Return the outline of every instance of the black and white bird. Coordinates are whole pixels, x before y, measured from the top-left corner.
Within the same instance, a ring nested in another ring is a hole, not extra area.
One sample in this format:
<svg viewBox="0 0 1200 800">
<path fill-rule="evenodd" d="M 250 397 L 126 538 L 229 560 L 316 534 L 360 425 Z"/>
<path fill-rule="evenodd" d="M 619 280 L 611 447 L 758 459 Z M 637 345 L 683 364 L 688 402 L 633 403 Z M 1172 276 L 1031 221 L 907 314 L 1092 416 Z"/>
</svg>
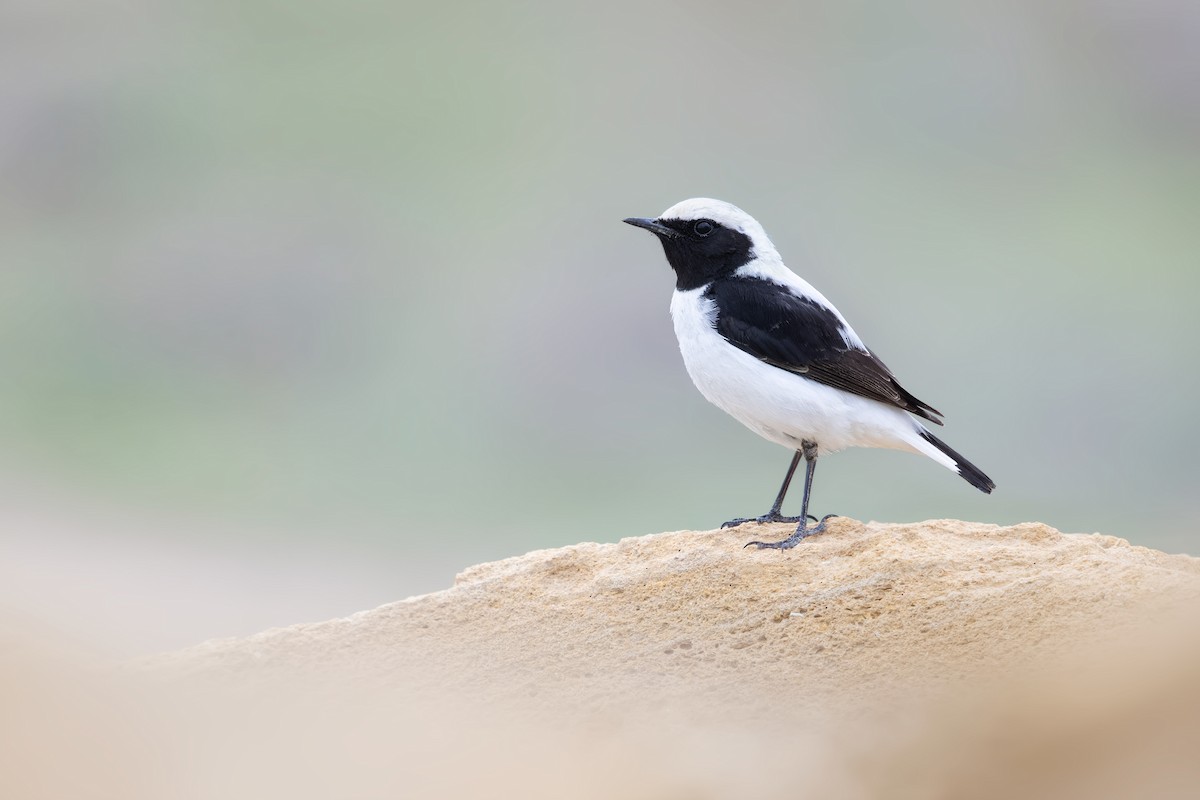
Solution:
<svg viewBox="0 0 1200 800">
<path fill-rule="evenodd" d="M 808 509 L 817 456 L 852 447 L 892 448 L 925 455 L 953 471 L 987 494 L 995 487 L 992 479 L 936 437 L 913 416 L 941 425 L 941 413 L 903 389 L 887 366 L 865 345 L 841 314 L 818 290 L 787 268 L 759 222 L 738 208 L 720 200 L 696 197 L 674 205 L 656 218 L 627 218 L 626 223 L 651 231 L 658 237 L 677 279 L 670 310 L 687 373 L 704 397 L 762 437 L 795 451 L 784 481 L 770 512 L 758 518 L 730 520 L 723 528 L 748 522 L 798 522 L 796 532 L 781 542 L 749 542 L 760 548 L 790 549 L 806 537 L 823 531 L 831 513 L 810 527 Z M 807 462 L 801 516 L 785 517 L 779 512 L 800 458 Z"/>
</svg>

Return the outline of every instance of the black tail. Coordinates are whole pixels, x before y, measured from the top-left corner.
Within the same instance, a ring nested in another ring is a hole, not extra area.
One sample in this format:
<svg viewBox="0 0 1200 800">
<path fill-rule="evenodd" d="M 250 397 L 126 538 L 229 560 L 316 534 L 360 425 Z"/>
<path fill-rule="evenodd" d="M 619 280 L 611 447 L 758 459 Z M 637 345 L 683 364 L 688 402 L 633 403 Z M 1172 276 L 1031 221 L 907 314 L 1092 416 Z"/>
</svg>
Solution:
<svg viewBox="0 0 1200 800">
<path fill-rule="evenodd" d="M 988 476 L 962 456 L 928 431 L 922 429 L 919 434 L 927 441 L 949 457 L 955 462 L 958 474 L 973 486 L 985 493 L 990 494 L 995 487 L 994 483 Z"/>
</svg>

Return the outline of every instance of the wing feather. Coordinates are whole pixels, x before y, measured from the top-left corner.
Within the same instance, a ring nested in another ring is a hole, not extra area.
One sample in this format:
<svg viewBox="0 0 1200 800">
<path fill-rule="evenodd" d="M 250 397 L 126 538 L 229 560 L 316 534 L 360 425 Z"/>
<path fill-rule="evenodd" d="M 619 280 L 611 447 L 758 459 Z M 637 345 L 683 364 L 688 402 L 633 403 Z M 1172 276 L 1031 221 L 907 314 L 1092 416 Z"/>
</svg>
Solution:
<svg viewBox="0 0 1200 800">
<path fill-rule="evenodd" d="M 812 299 L 796 295 L 783 285 L 759 278 L 731 277 L 714 281 L 705 293 L 717 304 L 716 329 L 727 341 L 765 363 L 847 392 L 892 405 L 940 425 L 940 412 L 915 397 L 900 385 L 888 367 L 871 350 L 863 350 L 849 344 L 845 324 L 833 310 Z"/>
</svg>

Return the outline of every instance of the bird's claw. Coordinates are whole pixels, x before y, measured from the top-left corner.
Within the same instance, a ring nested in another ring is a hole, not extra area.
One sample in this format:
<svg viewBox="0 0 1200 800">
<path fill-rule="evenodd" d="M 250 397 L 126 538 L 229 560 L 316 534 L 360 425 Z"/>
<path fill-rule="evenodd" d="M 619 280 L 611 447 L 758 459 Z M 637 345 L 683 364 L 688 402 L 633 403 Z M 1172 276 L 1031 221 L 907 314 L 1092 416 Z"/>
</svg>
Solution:
<svg viewBox="0 0 1200 800">
<path fill-rule="evenodd" d="M 744 545 L 743 549 L 754 546 L 758 549 L 775 549 L 784 550 L 793 548 L 802 540 L 808 537 L 826 531 L 826 521 L 839 515 L 829 514 L 822 518 L 814 527 L 807 527 L 807 520 L 801 523 L 795 532 L 785 540 L 774 542 L 751 541 Z"/>
<path fill-rule="evenodd" d="M 782 523 L 795 524 L 802 521 L 802 517 L 798 516 L 785 516 L 778 514 L 769 513 L 755 518 L 739 518 L 727 521 L 720 526 L 722 529 L 736 527 L 746 523 L 766 524 L 777 523 Z M 816 517 L 812 515 L 808 515 L 808 519 L 812 519 L 815 523 L 817 521 Z"/>
</svg>

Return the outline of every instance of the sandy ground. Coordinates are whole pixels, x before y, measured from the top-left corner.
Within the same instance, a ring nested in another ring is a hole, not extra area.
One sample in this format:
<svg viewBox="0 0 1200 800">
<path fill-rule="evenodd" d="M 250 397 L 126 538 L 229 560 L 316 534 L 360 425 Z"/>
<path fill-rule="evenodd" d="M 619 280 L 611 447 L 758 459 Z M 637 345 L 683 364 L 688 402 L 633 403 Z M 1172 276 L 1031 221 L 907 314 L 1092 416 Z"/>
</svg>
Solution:
<svg viewBox="0 0 1200 800">
<path fill-rule="evenodd" d="M 7 710 L 0 722 L 0 796 L 161 798 L 478 797 L 782 798 L 787 797 L 1191 797 L 1200 783 L 1200 700 L 1199 559 L 1162 554 L 1107 536 L 1065 535 L 1038 523 L 1002 528 L 950 520 L 893 526 L 840 519 L 827 532 L 786 553 L 740 549 L 746 539 L 787 535 L 786 527 L 672 533 L 537 552 L 465 570 L 453 587 L 337 620 L 278 629 L 241 639 L 214 641 L 112 670 L 90 668 L 30 647 L 10 647 L 0 696 Z"/>
</svg>

